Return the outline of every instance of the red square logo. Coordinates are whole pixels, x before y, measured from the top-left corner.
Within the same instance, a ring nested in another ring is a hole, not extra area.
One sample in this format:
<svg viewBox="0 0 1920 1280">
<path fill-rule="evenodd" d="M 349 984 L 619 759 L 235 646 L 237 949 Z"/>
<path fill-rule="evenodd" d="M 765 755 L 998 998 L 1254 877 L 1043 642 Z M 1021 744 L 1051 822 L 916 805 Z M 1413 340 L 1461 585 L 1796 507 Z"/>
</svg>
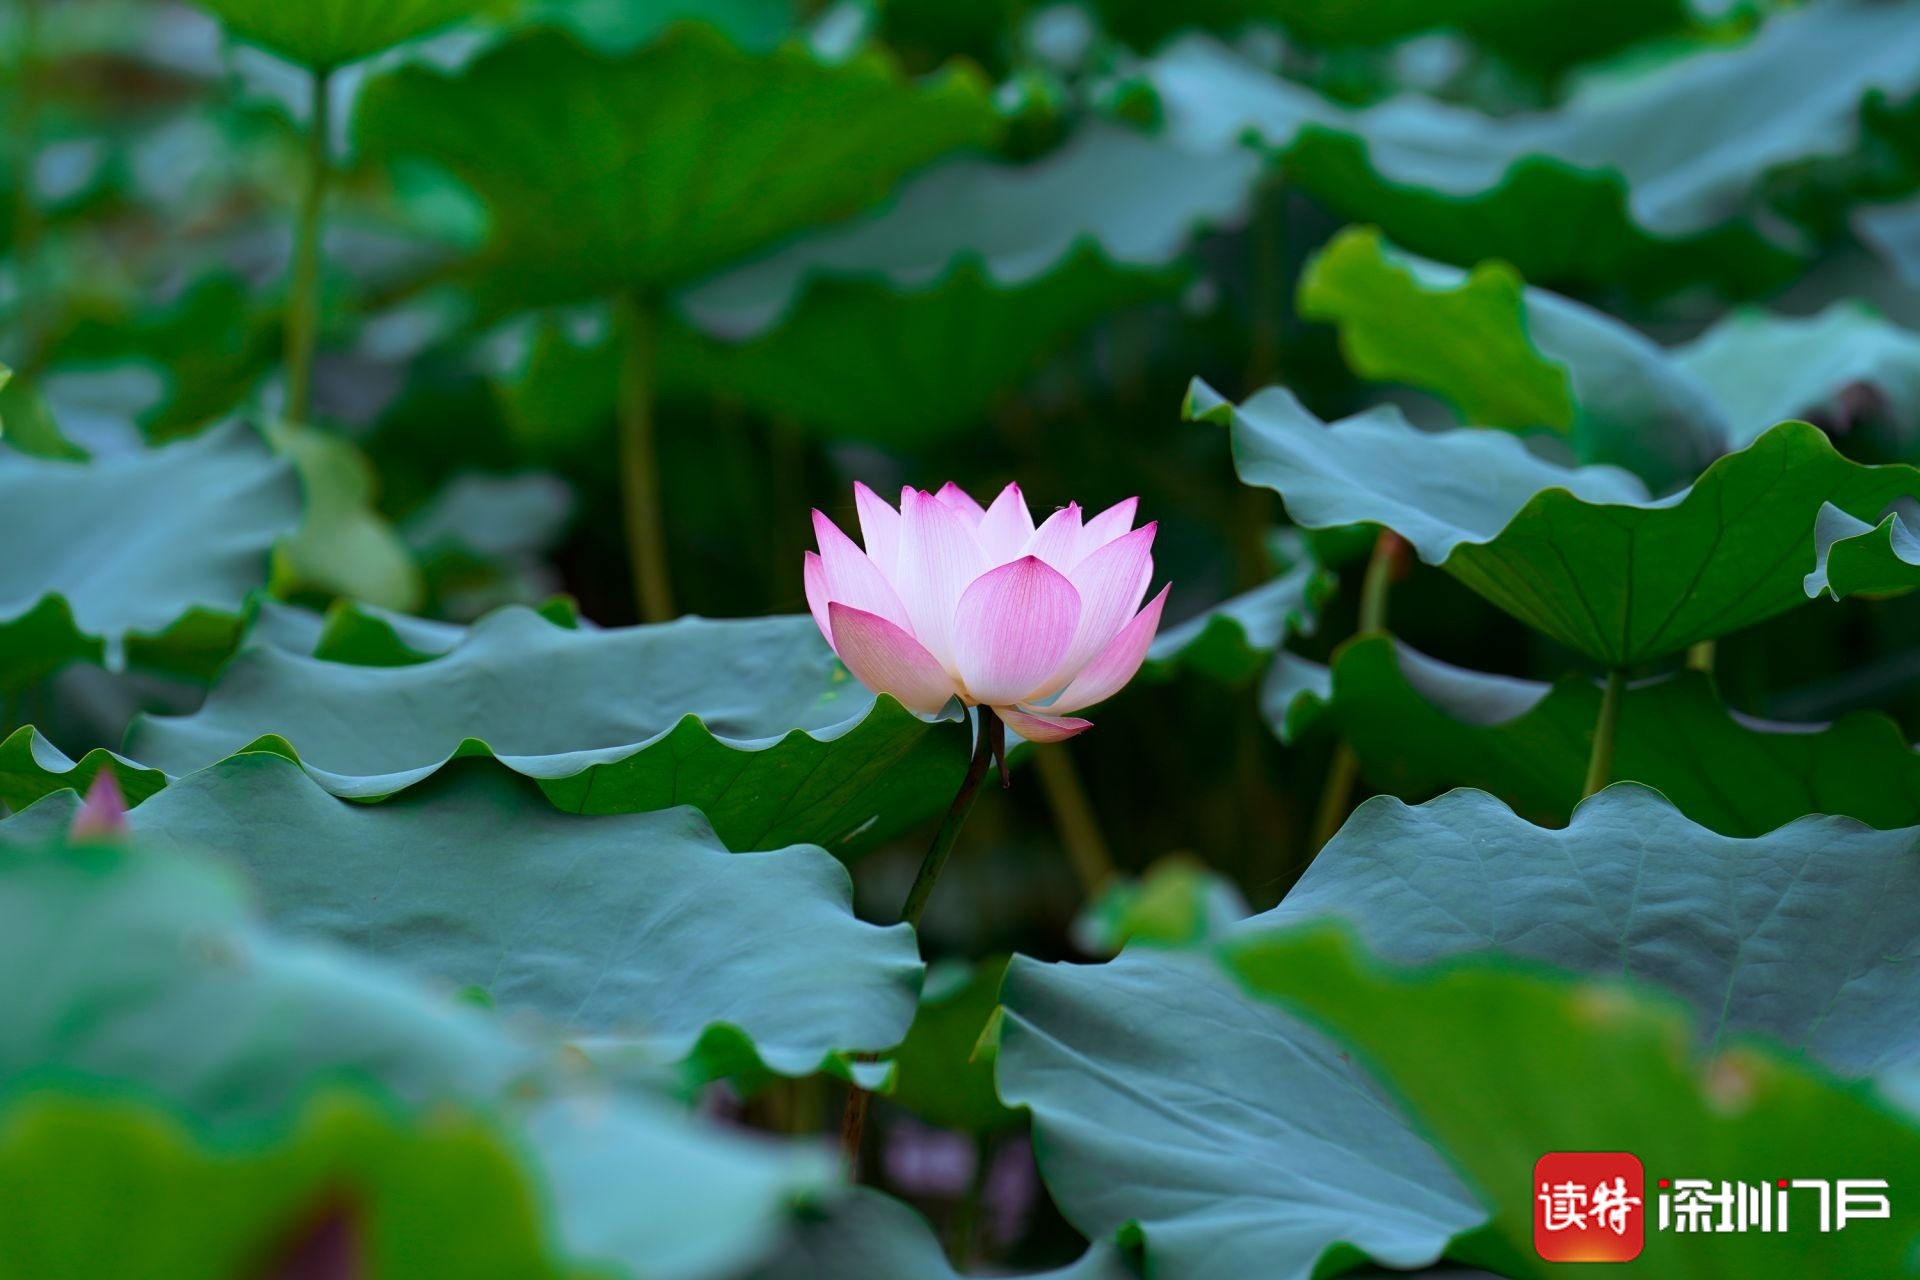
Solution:
<svg viewBox="0 0 1920 1280">
<path fill-rule="evenodd" d="M 1551 1262 L 1586 1263 L 1623 1263 L 1639 1257 L 1644 1243 L 1644 1170 L 1639 1158 L 1629 1153 L 1551 1153 L 1541 1156 L 1534 1169 L 1534 1244 L 1540 1257 Z"/>
</svg>

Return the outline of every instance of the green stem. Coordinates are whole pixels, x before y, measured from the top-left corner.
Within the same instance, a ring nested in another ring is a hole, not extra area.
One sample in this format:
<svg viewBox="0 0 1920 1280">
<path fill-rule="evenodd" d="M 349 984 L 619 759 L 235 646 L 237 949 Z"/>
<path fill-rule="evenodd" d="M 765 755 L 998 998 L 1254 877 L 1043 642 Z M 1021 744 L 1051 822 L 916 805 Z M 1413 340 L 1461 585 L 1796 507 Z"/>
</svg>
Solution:
<svg viewBox="0 0 1920 1280">
<path fill-rule="evenodd" d="M 15 358 L 25 367 L 38 361 L 29 351 L 37 343 L 36 320 L 39 236 L 41 221 L 35 197 L 34 173 L 37 166 L 38 145 L 40 33 L 41 0 L 22 0 L 14 108 L 12 119 L 15 181 L 14 239 L 13 254 L 20 293 L 19 327 L 24 343 Z"/>
<path fill-rule="evenodd" d="M 977 708 L 978 720 L 975 749 L 962 783 L 925 856 L 902 909 L 901 920 L 917 929 L 929 898 L 977 796 L 995 753 L 997 731 L 1003 733 L 999 719 L 989 707 Z"/>
<path fill-rule="evenodd" d="M 619 470 L 625 530 L 637 609 L 643 622 L 662 622 L 675 617 L 665 545 L 665 529 L 655 434 L 655 343 L 653 311 L 644 299 L 624 293 L 616 304 L 622 351 L 618 395 Z"/>
<path fill-rule="evenodd" d="M 989 707 L 978 707 L 974 750 L 961 784 L 928 849 L 902 908 L 901 920 L 917 929 L 926 904 L 979 792 L 980 787 L 996 755 L 1004 757 L 1004 725 Z M 857 1179 L 871 1095 L 856 1084 L 851 1085 L 841 1123 L 841 1150 L 851 1176 Z"/>
<path fill-rule="evenodd" d="M 1611 668 L 1608 674 L 1598 718 L 1582 798 L 1595 794 L 1611 781 L 1615 741 L 1625 684 L 1625 671 L 1620 668 Z"/>
<path fill-rule="evenodd" d="M 1336 834 L 1351 808 L 1353 792 L 1360 774 L 1358 756 L 1344 738 L 1338 745 L 1322 789 L 1311 837 L 1311 848 L 1317 852 Z M 1356 635 L 1386 630 L 1388 609 L 1396 551 L 1397 535 L 1383 529 L 1377 537 L 1362 583 Z"/>
<path fill-rule="evenodd" d="M 1284 232 L 1284 188 L 1277 174 L 1264 179 L 1256 191 L 1253 229 L 1253 309 L 1247 386 L 1257 388 L 1279 380 L 1282 319 L 1290 304 L 1285 294 L 1285 270 L 1281 251 Z"/>
<path fill-rule="evenodd" d="M 980 1232 L 980 1209 L 991 1172 L 994 1144 L 991 1134 L 983 1133 L 975 1135 L 975 1164 L 967 1189 L 955 1208 L 949 1226 L 949 1259 L 953 1266 L 963 1271 L 971 1270 L 975 1262 L 976 1246 Z"/>
<path fill-rule="evenodd" d="M 1090 899 L 1103 890 L 1116 874 L 1110 851 L 1082 782 L 1067 751 L 1039 748 L 1033 752 L 1034 765 L 1068 859 L 1085 895 Z"/>
<path fill-rule="evenodd" d="M 285 328 L 285 359 L 287 383 L 286 419 L 302 423 L 310 421 L 312 372 L 318 329 L 318 282 L 325 198 L 330 176 L 329 144 L 331 70 L 322 69 L 312 72 L 304 187 L 296 226 L 291 288 Z"/>
</svg>

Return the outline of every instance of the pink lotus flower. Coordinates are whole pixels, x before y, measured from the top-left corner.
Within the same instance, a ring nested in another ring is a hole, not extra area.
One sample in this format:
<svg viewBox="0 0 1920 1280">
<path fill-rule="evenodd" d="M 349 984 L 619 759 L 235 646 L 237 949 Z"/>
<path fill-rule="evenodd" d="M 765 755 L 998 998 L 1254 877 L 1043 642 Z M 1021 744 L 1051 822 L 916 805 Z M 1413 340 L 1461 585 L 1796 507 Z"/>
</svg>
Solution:
<svg viewBox="0 0 1920 1280">
<path fill-rule="evenodd" d="M 1159 622 L 1169 588 L 1139 607 L 1151 578 L 1154 524 L 1131 528 L 1138 499 L 1128 499 L 1084 522 L 1077 504 L 1058 510 L 1036 529 L 1018 486 L 1009 484 L 986 509 L 950 482 L 936 494 L 906 488 L 898 512 L 863 485 L 854 486 L 864 551 L 817 509 L 812 515 L 820 553 L 805 553 L 804 580 L 809 607 L 820 630 L 856 679 L 919 713 L 936 713 L 956 695 L 969 705 L 988 705 L 1023 738 L 1039 742 L 1060 741 L 1092 726 L 1070 714 L 1114 695 L 1139 670 Z"/>
</svg>

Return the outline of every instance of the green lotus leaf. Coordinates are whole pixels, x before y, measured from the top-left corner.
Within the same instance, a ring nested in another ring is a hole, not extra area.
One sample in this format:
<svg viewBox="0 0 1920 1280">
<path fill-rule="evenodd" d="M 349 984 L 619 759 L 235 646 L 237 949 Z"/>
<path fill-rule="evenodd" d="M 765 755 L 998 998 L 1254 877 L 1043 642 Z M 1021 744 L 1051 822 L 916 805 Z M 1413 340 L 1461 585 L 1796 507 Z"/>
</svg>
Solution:
<svg viewBox="0 0 1920 1280">
<path fill-rule="evenodd" d="M 1728 837 L 1694 823 L 1657 793 L 1618 783 L 1580 805 L 1566 829 L 1536 827 L 1481 791 L 1458 790 L 1417 807 L 1378 797 L 1357 810 L 1279 907 L 1257 919 L 1274 927 L 1329 917 L 1349 921 L 1372 952 L 1394 963 L 1423 964 L 1465 951 L 1499 952 L 1585 973 L 1629 978 L 1680 995 L 1696 1010 L 1702 1040 L 1716 1044 L 1738 1035 L 1761 1034 L 1848 1075 L 1866 1075 L 1920 1058 L 1920 996 L 1900 959 L 1920 943 L 1913 905 L 1920 900 L 1920 864 L 1912 857 L 1916 828 L 1877 832 L 1840 817 L 1808 816 L 1754 839 Z"/>
<path fill-rule="evenodd" d="M 1402 382 L 1433 392 L 1452 402 L 1466 424 L 1520 430 L 1541 429 L 1569 436 L 1578 461 L 1624 466 L 1658 491 L 1689 480 L 1726 449 L 1734 421 L 1759 429 L 1795 415 L 1796 404 L 1764 417 L 1733 417 L 1702 379 L 1638 332 L 1599 311 L 1526 284 L 1503 262 L 1482 262 L 1470 272 L 1392 252 L 1372 229 L 1351 229 L 1336 237 L 1305 269 L 1299 289 L 1299 310 L 1308 318 L 1336 323 L 1349 364 L 1364 378 Z M 1765 411 L 1772 408 L 1749 400 L 1741 409 Z"/>
<path fill-rule="evenodd" d="M 1414 972 L 1387 970 L 1334 929 L 1246 936 L 1225 948 L 1226 963 L 1254 994 L 1314 1019 L 1384 1081 L 1493 1209 L 1490 1228 L 1455 1246 L 1449 1256 L 1520 1279 L 1558 1275 L 1533 1249 L 1535 1194 L 1529 1173 L 1542 1153 L 1568 1151 L 1632 1151 L 1645 1167 L 1649 1202 L 1657 1196 L 1656 1180 L 1697 1177 L 1771 1184 L 1775 1178 L 1885 1178 L 1895 1188 L 1920 1175 L 1920 1132 L 1864 1085 L 1839 1085 L 1804 1062 L 1754 1044 L 1724 1046 L 1708 1061 L 1695 1056 L 1693 1028 L 1681 1010 L 1616 984 L 1599 984 L 1520 966 L 1503 957 L 1468 957 Z M 1770 1233 L 1656 1231 L 1651 1212 L 1639 1266 L 1654 1274 L 1717 1278 L 1780 1274 L 1911 1275 L 1912 1229 L 1885 1222 L 1832 1233 L 1813 1229 L 1812 1193 L 1802 1191 L 1792 1210 L 1797 1229 Z M 1871 1152 L 1872 1173 L 1860 1168 L 1863 1152 Z"/>
<path fill-rule="evenodd" d="M 1189 855 L 1173 854 L 1160 859 L 1140 877 L 1120 879 L 1110 884 L 1087 906 L 1075 923 L 1075 942 L 1089 955 L 1112 956 L 1131 944 L 1154 947 L 1189 948 L 1214 940 L 1250 914 L 1240 888 L 1229 878 Z"/>
<path fill-rule="evenodd" d="M 1487 4 L 1486 0 L 1399 0 L 1356 7 L 1333 0 L 1264 0 L 1245 6 L 1249 17 L 1274 19 L 1298 38 L 1312 44 L 1335 46 L 1388 45 L 1435 29 L 1456 32 L 1516 63 L 1552 73 L 1658 35 L 1680 31 L 1698 22 L 1696 8 L 1686 0 L 1632 0 L 1628 3 L 1588 3 L 1545 10 L 1521 0 Z M 1104 0 L 1104 6 L 1151 8 L 1134 0 Z"/>
<path fill-rule="evenodd" d="M 795 1229 L 783 1243 L 780 1258 L 753 1274 L 750 1280 L 961 1280 L 963 1273 L 955 1270 L 924 1218 L 909 1206 L 874 1190 L 855 1186 L 825 1214 Z M 1095 1244 L 1074 1264 L 1040 1273 L 1019 1273 L 1014 1280 L 1130 1280 L 1134 1273 L 1114 1247 Z"/>
<path fill-rule="evenodd" d="M 536 1197 L 510 1143 L 493 1127 L 471 1116 L 448 1114 L 406 1123 L 384 1113 L 372 1100 L 341 1091 L 310 1099 L 276 1133 L 250 1135 L 245 1142 L 208 1143 L 169 1111 L 130 1098 L 41 1091 L 17 1095 L 0 1112 L 0 1177 L 12 1190 L 0 1208 L 0 1233 L 9 1243 L 0 1275 L 100 1280 L 129 1275 L 168 1280 L 247 1274 L 265 1260 L 294 1259 L 324 1251 L 331 1233 L 347 1264 L 371 1274 L 554 1278 L 572 1273 L 555 1255 Z"/>
<path fill-rule="evenodd" d="M 1325 728 L 1331 718 L 1326 713 L 1334 699 L 1331 668 L 1283 649 L 1276 654 L 1261 683 L 1259 694 L 1261 713 L 1276 736 L 1286 745 L 1297 745 Z"/>
<path fill-rule="evenodd" d="M 1920 541 L 1899 512 L 1890 513 L 1876 525 L 1858 519 L 1830 503 L 1821 507 L 1815 523 L 1815 564 L 1802 583 L 1807 597 L 1818 598 L 1823 594 L 1839 599 L 1855 595 L 1879 595 L 1900 593 L 1920 584 Z"/>
<path fill-rule="evenodd" d="M 730 849 L 758 849 L 813 842 L 837 851 L 862 849 L 943 807 L 965 771 L 966 736 L 957 723 L 928 723 L 884 696 L 877 698 L 845 673 L 805 616 L 729 621 L 689 618 L 655 626 L 586 631 L 560 626 L 517 606 L 484 617 L 448 654 L 398 668 L 353 666 L 252 644 L 228 665 L 203 708 L 189 717 L 140 719 L 130 730 L 126 755 L 178 777 L 257 744 L 297 757 L 311 776 L 332 793 L 357 800 L 386 796 L 414 785 L 457 757 L 492 754 L 506 768 L 536 779 L 555 805 L 578 814 L 630 813 L 689 804 L 701 809 Z"/>
<path fill-rule="evenodd" d="M 546 559 L 564 535 L 578 508 L 573 489 L 556 476 L 536 471 L 504 476 L 465 471 L 451 478 L 432 499 L 405 518 L 399 529 L 421 567 L 435 615 L 469 620 L 508 604 L 532 604 L 555 593 L 559 578 Z"/>
<path fill-rule="evenodd" d="M 1785 281 L 1807 257 L 1801 240 L 1778 240 L 1763 196 L 1775 174 L 1858 148 L 1863 102 L 1875 94 L 1903 100 L 1920 88 L 1920 49 L 1902 6 L 1845 0 L 1782 13 L 1739 46 L 1650 63 L 1628 82 L 1618 75 L 1576 91 L 1556 110 L 1498 118 L 1410 94 L 1356 110 L 1272 74 L 1206 36 L 1189 36 L 1162 52 L 1148 68 L 1171 133 L 1191 146 L 1225 151 L 1252 134 L 1262 148 L 1284 157 L 1289 175 L 1348 219 L 1379 224 L 1391 239 L 1421 254 L 1461 264 L 1502 257 L 1532 282 L 1661 293 L 1702 282 L 1736 294 L 1760 293 Z M 1821 86 L 1783 108 L 1778 87 L 1785 82 Z"/>
<path fill-rule="evenodd" d="M 916 86 L 877 52 L 830 64 L 802 44 L 788 44 L 768 56 L 743 52 L 705 25 L 681 24 L 627 57 L 602 55 L 561 32 L 534 29 L 503 40 L 451 76 L 416 64 L 367 84 L 353 121 L 358 140 L 376 156 L 422 155 L 445 167 L 481 197 L 491 214 L 490 238 L 474 265 L 492 305 L 529 306 L 604 297 L 620 291 L 658 291 L 699 278 L 795 232 L 851 214 L 881 198 L 905 172 L 953 149 L 992 142 L 1000 123 L 978 75 L 960 70 Z"/>
<path fill-rule="evenodd" d="M 1895 203 L 1862 207 L 1854 214 L 1853 225 L 1859 238 L 1870 246 L 1900 280 L 1909 286 L 1920 285 L 1920 196 Z"/>
<path fill-rule="evenodd" d="M 271 922 L 288 935 L 333 938 L 455 988 L 483 987 L 498 1007 L 532 1009 L 600 1044 L 642 1044 L 668 1062 L 688 1058 L 711 1028 L 744 1032 L 759 1063 L 787 1075 L 809 1074 L 835 1053 L 884 1049 L 900 1042 L 912 1020 L 921 971 L 909 929 L 880 930 L 853 917 L 845 868 L 818 848 L 730 855 L 692 809 L 583 819 L 558 812 L 529 784 L 501 771 L 459 765 L 381 805 L 337 800 L 282 756 L 250 752 L 183 778 L 129 812 L 134 833 L 151 846 L 219 851 L 246 868 Z M 0 833 L 65 829 L 78 802 L 71 791 L 0 824 Z M 733 945 L 741 935 L 757 939 L 751 951 Z"/>
<path fill-rule="evenodd" d="M 1720 458 L 1687 490 L 1653 501 L 1639 480 L 1609 466 L 1566 467 L 1537 458 L 1510 434 L 1470 429 L 1428 434 L 1411 428 L 1397 409 L 1384 406 L 1328 426 L 1282 389 L 1270 388 L 1236 409 L 1200 382 L 1189 395 L 1188 416 L 1231 424 L 1236 464 L 1243 481 L 1277 490 L 1295 522 L 1310 529 L 1361 523 L 1385 525 L 1409 540 L 1422 561 L 1441 567 L 1509 614 L 1606 666 L 1624 667 L 1661 657 L 1776 615 L 1805 600 L 1802 579 L 1815 558 L 1814 522 L 1823 503 L 1873 518 L 1898 497 L 1920 495 L 1920 471 L 1904 465 L 1863 466 L 1840 456 L 1822 432 L 1805 423 L 1780 423 L 1744 449 Z"/>
<path fill-rule="evenodd" d="M 204 1141 L 226 1151 L 298 1116 L 319 1088 L 336 1081 L 376 1091 L 384 1108 L 408 1117 L 476 1109 L 495 1117 L 554 1216 L 554 1232 L 567 1259 L 624 1274 L 722 1280 L 768 1255 L 798 1202 L 826 1196 L 838 1179 L 823 1154 L 726 1133 L 644 1093 L 573 1090 L 549 1046 L 510 1038 L 500 1019 L 428 992 L 333 947 L 282 938 L 251 920 L 240 881 L 215 866 L 168 850 L 113 842 L 66 846 L 0 844 L 0 1013 L 0 1084 L 9 1092 L 47 1086 L 124 1093 L 177 1114 Z"/>
<path fill-rule="evenodd" d="M 1378 789 L 1421 801 L 1458 785 L 1486 790 L 1535 820 L 1560 824 L 1581 799 L 1603 692 L 1585 676 L 1569 676 L 1550 684 L 1476 672 L 1434 660 L 1379 633 L 1356 638 L 1336 652 L 1325 691 L 1306 689 L 1275 699 L 1280 711 L 1275 730 L 1290 741 L 1304 722 L 1332 724 L 1358 755 L 1365 778 Z M 1758 836 L 1808 813 L 1843 815 L 1882 829 L 1920 824 L 1920 757 L 1895 723 L 1881 715 L 1861 711 L 1828 725 L 1774 723 L 1743 716 L 1724 707 L 1709 676 L 1689 671 L 1628 684 L 1620 706 L 1612 777 L 1646 784 L 1664 794 L 1688 819 L 1729 836 Z M 1294 706 L 1302 692 L 1315 706 Z"/>
<path fill-rule="evenodd" d="M 267 598 L 256 602 L 246 633 L 246 642 L 276 648 L 289 653 L 362 666 L 401 666 L 424 662 L 452 651 L 467 637 L 467 627 L 406 615 L 357 602 L 337 601 L 323 614 Z M 542 609 L 540 614 L 561 627 L 574 625 L 570 617 L 555 616 Z"/>
<path fill-rule="evenodd" d="M 249 592 L 265 583 L 272 546 L 300 519 L 301 497 L 292 469 L 251 429 L 236 423 L 161 449 L 85 462 L 0 455 L 0 541 L 9 551 L 0 561 L 0 694 L 11 694 L 76 660 L 147 667 L 204 678 L 229 654 L 239 635 L 241 606 Z"/>
<path fill-rule="evenodd" d="M 358 600 L 401 612 L 419 606 L 423 588 L 421 573 L 409 549 L 374 505 L 376 478 L 370 463 L 351 441 L 319 429 L 295 423 L 276 423 L 268 432 L 277 449 L 292 459 L 306 498 L 301 526 L 277 548 L 272 585 L 276 594 L 289 597 L 314 594 Z"/>
<path fill-rule="evenodd" d="M 663 337 L 662 369 L 668 385 L 728 394 L 831 434 L 916 443 L 973 426 L 1059 342 L 1106 315 L 1179 288 L 1190 275 L 1189 253 L 1200 230 L 1242 222 L 1261 163 L 1256 156 L 1199 155 L 1114 124 L 1092 120 L 1056 152 L 1021 167 L 969 156 L 946 162 L 908 183 L 884 211 L 792 242 L 767 257 L 700 284 L 676 301 L 692 328 Z"/>
<path fill-rule="evenodd" d="M 102 769 L 112 773 L 127 805 L 136 805 L 168 784 L 167 775 L 99 747 L 85 753 L 78 762 L 70 758 L 32 726 L 23 726 L 0 742 L 0 803 L 17 812 L 52 792 L 68 789 L 84 794 Z"/>
<path fill-rule="evenodd" d="M 999 1002 L 999 991 L 1008 960 L 1002 955 L 977 962 L 939 961 L 930 966 L 911 1029 L 892 1056 L 898 1068 L 893 1080 L 892 1099 L 922 1119 L 941 1128 L 971 1133 L 1005 1128 L 1016 1119 L 1000 1102 L 995 1090 L 993 1064 L 974 1052 Z"/>
<path fill-rule="evenodd" d="M 1333 577 L 1315 563 L 1307 559 L 1259 587 L 1232 598 L 1158 634 L 1150 649 L 1146 670 L 1163 676 L 1181 668 L 1194 670 L 1214 679 L 1233 684 L 1251 678 L 1270 660 L 1273 653 L 1290 637 L 1312 635 L 1317 628 L 1319 612 L 1333 588 Z"/>
<path fill-rule="evenodd" d="M 1696 340 L 1673 351 L 1674 362 L 1704 383 L 1723 407 L 1737 444 L 1745 443 L 1773 422 L 1800 417 L 1825 424 L 1858 451 L 1862 420 L 1880 434 L 1877 453 L 1907 457 L 1920 439 L 1920 335 L 1887 321 L 1863 303 L 1844 300 L 1809 318 L 1785 317 L 1754 309 L 1738 310 L 1724 317 Z"/>
<path fill-rule="evenodd" d="M 1143 1240 L 1147 1274 L 1195 1280 L 1300 1280 L 1345 1270 L 1366 1257 L 1392 1268 L 1425 1267 L 1486 1216 L 1437 1155 L 1346 1061 L 1339 1046 L 1281 1010 L 1252 999 L 1234 985 L 1207 952 L 1133 948 L 1101 965 L 1046 964 L 1016 956 L 1003 987 L 997 1077 L 1004 1102 L 1031 1109 L 1036 1157 L 1046 1185 L 1067 1219 L 1090 1239 Z"/>
<path fill-rule="evenodd" d="M 497 0 L 303 0 L 296 4 L 277 0 L 195 0 L 221 20 L 232 34 L 302 65 L 323 70 L 359 60 L 416 37 L 501 6 Z"/>
<path fill-rule="evenodd" d="M 625 0 L 523 0 L 519 12 L 525 23 L 565 28 L 594 48 L 610 53 L 626 53 L 651 41 L 675 21 L 695 20 L 722 32 L 743 48 L 759 51 L 770 50 L 792 34 L 795 23 L 795 6 L 791 0 L 645 0 L 644 4 Z"/>
</svg>

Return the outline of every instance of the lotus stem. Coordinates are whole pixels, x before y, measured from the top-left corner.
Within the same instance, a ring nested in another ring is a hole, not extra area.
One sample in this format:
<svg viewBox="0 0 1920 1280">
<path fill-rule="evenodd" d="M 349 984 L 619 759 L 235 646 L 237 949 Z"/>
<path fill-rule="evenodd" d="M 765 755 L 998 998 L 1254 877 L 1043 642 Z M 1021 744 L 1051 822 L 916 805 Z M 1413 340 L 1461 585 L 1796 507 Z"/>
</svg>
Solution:
<svg viewBox="0 0 1920 1280">
<path fill-rule="evenodd" d="M 36 320 L 40 216 L 33 191 L 38 148 L 41 39 L 41 0 L 22 0 L 17 50 L 16 85 L 12 120 L 15 176 L 14 255 L 19 275 L 22 348 L 14 358 L 26 369 L 38 363 L 38 353 L 28 351 L 38 340 Z"/>
<path fill-rule="evenodd" d="M 983 1133 L 975 1135 L 974 1166 L 966 1192 L 955 1207 L 949 1226 L 948 1256 L 950 1261 L 957 1269 L 970 1270 L 976 1261 L 977 1245 L 980 1233 L 981 1209 L 991 1172 L 995 1152 L 992 1134 Z"/>
<path fill-rule="evenodd" d="M 318 284 L 325 198 L 330 176 L 329 142 L 331 70 L 322 68 L 312 72 L 304 187 L 296 226 L 291 286 L 285 329 L 285 359 L 287 382 L 286 418 L 304 424 L 310 419 L 312 372 L 318 329 Z"/>
<path fill-rule="evenodd" d="M 1596 726 L 1593 745 L 1583 792 L 1583 798 L 1594 795 L 1611 781 L 1615 740 L 1625 685 L 1625 670 L 1617 667 L 1609 670 Z"/>
<path fill-rule="evenodd" d="M 663 622 L 675 617 L 665 545 L 665 531 L 654 424 L 655 356 L 654 314 L 645 300 L 630 294 L 621 295 L 616 308 L 618 339 L 622 343 L 618 395 L 619 470 L 624 520 L 636 606 L 644 622 Z"/>
<path fill-rule="evenodd" d="M 989 707 L 977 707 L 974 750 L 963 780 L 931 843 L 908 894 L 901 913 L 901 921 L 917 929 L 927 903 L 996 755 L 1004 762 L 1004 725 Z M 841 1150 L 851 1177 L 857 1179 L 866 1118 L 872 1095 L 855 1083 L 850 1088 L 841 1124 Z"/>
<path fill-rule="evenodd" d="M 1111 854 L 1073 760 L 1067 751 L 1042 749 L 1034 752 L 1034 766 L 1070 864 L 1084 894 L 1091 900 L 1103 890 L 1116 874 Z"/>
<path fill-rule="evenodd" d="M 1362 583 L 1356 634 L 1365 634 L 1386 629 L 1391 585 L 1405 544 L 1401 538 L 1390 530 L 1382 529 L 1377 536 Z M 1317 853 L 1337 833 L 1351 808 L 1353 791 L 1358 782 L 1360 770 L 1358 758 L 1349 742 L 1343 738 L 1338 745 L 1323 787 L 1311 837 L 1311 848 Z"/>
<path fill-rule="evenodd" d="M 902 909 L 901 920 L 917 929 L 929 898 L 977 796 L 982 782 L 996 754 L 1003 754 L 1004 729 L 997 715 L 988 707 L 977 707 L 978 718 L 974 751 L 962 783 L 925 856 Z"/>
</svg>

